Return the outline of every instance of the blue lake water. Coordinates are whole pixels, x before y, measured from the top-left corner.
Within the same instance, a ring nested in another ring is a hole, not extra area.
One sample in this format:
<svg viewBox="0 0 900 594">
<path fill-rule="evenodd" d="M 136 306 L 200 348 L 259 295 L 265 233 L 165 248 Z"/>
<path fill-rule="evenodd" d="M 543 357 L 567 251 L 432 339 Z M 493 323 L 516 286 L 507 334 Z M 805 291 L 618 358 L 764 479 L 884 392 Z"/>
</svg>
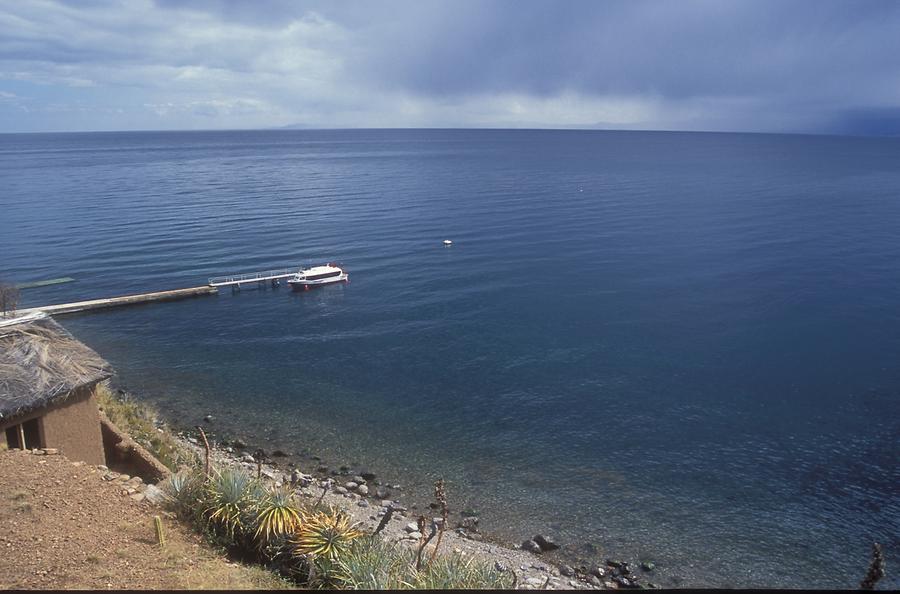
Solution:
<svg viewBox="0 0 900 594">
<path fill-rule="evenodd" d="M 186 425 L 197 424 L 207 412 L 249 439 L 370 469 L 424 500 L 435 477 L 444 476 L 453 508 L 476 507 L 484 529 L 516 543 L 540 530 L 575 549 L 590 540 L 600 556 L 655 560 L 662 585 L 856 587 L 866 569 L 873 539 L 886 546 L 890 586 L 899 587 L 900 493 L 900 139 L 765 135 L 570 131 L 374 130 L 0 135 L 0 277 L 20 282 L 73 275 L 75 283 L 22 291 L 23 306 L 199 285 L 215 275 L 337 260 L 350 272 L 351 283 L 300 294 L 268 289 L 66 317 L 61 322 L 115 365 L 122 382 Z"/>
</svg>

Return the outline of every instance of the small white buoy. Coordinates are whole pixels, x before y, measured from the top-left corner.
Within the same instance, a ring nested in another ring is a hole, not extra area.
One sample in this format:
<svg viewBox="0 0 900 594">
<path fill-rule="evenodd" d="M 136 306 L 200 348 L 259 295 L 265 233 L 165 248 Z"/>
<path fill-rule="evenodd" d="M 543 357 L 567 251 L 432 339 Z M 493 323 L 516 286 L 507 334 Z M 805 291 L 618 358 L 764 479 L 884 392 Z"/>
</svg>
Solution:
<svg viewBox="0 0 900 594">
<path fill-rule="evenodd" d="M 452 241 L 448 239 L 446 240 L 444 240 L 443 243 L 445 246 L 449 246 L 452 245 Z"/>
</svg>

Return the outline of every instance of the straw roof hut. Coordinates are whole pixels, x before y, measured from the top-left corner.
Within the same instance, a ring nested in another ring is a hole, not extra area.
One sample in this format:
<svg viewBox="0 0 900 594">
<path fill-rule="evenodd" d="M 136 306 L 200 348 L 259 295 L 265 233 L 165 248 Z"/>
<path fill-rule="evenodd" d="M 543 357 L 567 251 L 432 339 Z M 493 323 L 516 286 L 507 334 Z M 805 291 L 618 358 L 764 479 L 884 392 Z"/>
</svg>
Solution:
<svg viewBox="0 0 900 594">
<path fill-rule="evenodd" d="M 103 464 L 104 456 L 99 414 L 94 396 L 94 387 L 113 373 L 110 365 L 95 352 L 75 338 L 51 318 L 41 314 L 0 322 L 0 431 L 5 432 L 7 446 L 11 448 L 54 448 L 74 459 L 79 459 L 94 464 Z"/>
</svg>

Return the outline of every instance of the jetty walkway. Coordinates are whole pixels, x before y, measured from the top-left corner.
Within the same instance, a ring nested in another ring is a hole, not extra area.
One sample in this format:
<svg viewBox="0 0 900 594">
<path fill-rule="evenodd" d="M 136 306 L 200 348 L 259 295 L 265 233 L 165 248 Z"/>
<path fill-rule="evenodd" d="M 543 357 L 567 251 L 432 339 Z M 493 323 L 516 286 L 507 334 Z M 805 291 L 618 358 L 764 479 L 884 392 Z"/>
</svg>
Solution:
<svg viewBox="0 0 900 594">
<path fill-rule="evenodd" d="M 281 280 L 289 278 L 297 274 L 301 267 L 215 277 L 208 278 L 208 285 L 181 289 L 135 294 L 116 297 L 34 307 L 16 310 L 16 316 L 22 316 L 40 312 L 50 315 L 58 315 L 100 309 L 162 301 L 168 301 L 217 294 L 220 287 L 231 287 L 233 292 L 239 291 L 242 284 L 257 283 L 263 288 L 267 282 L 277 287 Z M 29 284 L 33 286 L 42 286 L 75 280 L 67 278 Z"/>
<path fill-rule="evenodd" d="M 17 315 L 27 315 L 32 313 L 41 312 L 51 315 L 57 315 L 99 309 L 161 301 L 174 300 L 206 295 L 217 294 L 218 288 L 206 285 L 198 287 L 129 295 L 110 298 L 98 299 L 21 309 L 16 310 Z"/>
</svg>

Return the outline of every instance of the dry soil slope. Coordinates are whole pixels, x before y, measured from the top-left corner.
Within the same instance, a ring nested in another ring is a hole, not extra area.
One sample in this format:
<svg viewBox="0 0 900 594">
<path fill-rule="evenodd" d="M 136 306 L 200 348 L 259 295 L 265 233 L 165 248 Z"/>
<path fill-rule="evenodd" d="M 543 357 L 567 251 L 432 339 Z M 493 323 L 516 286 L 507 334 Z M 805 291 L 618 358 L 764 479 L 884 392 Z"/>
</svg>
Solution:
<svg viewBox="0 0 900 594">
<path fill-rule="evenodd" d="M 41 456 L 15 451 L 0 451 L 0 589 L 261 589 L 284 588 L 285 584 L 264 570 L 233 563 L 208 548 L 198 536 L 169 516 L 162 515 L 167 542 L 163 549 L 157 545 L 152 515 L 163 513 L 160 509 L 122 495 L 120 486 L 101 480 L 101 472 L 90 466 L 68 460 L 62 456 Z"/>
</svg>

